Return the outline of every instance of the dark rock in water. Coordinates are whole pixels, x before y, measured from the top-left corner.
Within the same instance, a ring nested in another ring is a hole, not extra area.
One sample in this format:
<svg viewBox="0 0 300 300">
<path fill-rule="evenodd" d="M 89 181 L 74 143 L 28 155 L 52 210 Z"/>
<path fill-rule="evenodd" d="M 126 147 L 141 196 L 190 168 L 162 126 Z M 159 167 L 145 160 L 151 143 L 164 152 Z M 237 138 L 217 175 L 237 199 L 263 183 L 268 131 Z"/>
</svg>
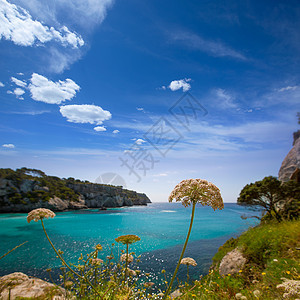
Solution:
<svg viewBox="0 0 300 300">
<path fill-rule="evenodd" d="M 299 132 L 294 133 L 294 140 L 295 138 L 293 145 L 294 145 L 285 158 L 282 163 L 281 167 L 279 171 L 279 180 L 286 182 L 287 181 L 292 180 L 290 179 L 295 180 L 300 183 L 300 140 L 299 135 L 300 137 L 300 131 L 297 131 Z"/>
</svg>

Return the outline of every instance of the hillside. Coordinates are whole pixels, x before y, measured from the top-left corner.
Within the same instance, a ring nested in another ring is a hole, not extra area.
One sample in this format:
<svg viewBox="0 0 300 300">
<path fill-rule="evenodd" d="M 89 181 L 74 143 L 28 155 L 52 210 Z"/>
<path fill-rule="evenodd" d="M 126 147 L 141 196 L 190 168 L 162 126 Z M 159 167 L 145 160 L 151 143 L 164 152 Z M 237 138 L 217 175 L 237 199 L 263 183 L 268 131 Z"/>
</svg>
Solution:
<svg viewBox="0 0 300 300">
<path fill-rule="evenodd" d="M 138 193 L 134 191 L 128 190 L 118 186 L 91 183 L 87 181 L 82 181 L 73 178 L 63 179 L 53 176 L 48 176 L 42 171 L 34 169 L 22 168 L 15 171 L 11 169 L 0 169 L 0 212 L 26 212 L 39 207 L 43 207 L 58 211 L 87 208 L 97 208 L 116 207 L 138 205 L 146 205 L 152 201 L 144 194 Z"/>
</svg>

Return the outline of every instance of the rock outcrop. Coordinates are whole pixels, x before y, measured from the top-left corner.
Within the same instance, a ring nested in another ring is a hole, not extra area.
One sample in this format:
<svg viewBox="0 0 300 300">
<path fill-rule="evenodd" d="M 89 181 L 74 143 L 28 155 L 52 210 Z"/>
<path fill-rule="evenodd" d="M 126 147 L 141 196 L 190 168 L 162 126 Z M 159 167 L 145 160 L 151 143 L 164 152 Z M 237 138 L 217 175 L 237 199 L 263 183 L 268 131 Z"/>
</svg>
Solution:
<svg viewBox="0 0 300 300">
<path fill-rule="evenodd" d="M 60 211 L 90 208 L 102 208 L 117 207 L 139 205 L 146 205 L 152 201 L 144 194 L 122 188 L 121 186 L 116 186 L 101 184 L 96 184 L 85 181 L 76 180 L 73 178 L 65 179 L 61 179 L 57 177 L 49 176 L 38 170 L 33 171 L 42 173 L 38 176 L 28 175 L 29 170 L 32 174 L 32 169 L 23 168 L 15 171 L 8 169 L 0 169 L 0 197 L 0 212 L 27 212 L 40 207 L 50 209 L 54 211 Z"/>
<path fill-rule="evenodd" d="M 300 131 L 299 131 L 295 133 L 294 134 L 294 141 L 292 149 L 289 152 L 283 161 L 278 175 L 279 180 L 286 182 L 287 181 L 292 180 L 290 179 L 295 180 L 300 183 Z"/>
<path fill-rule="evenodd" d="M 37 278 L 30 278 L 25 273 L 16 272 L 11 274 L 0 277 L 0 299 L 6 300 L 11 299 L 23 299 L 27 298 L 34 299 L 50 299 L 61 300 L 66 299 L 66 291 L 62 288 L 50 283 Z"/>
<path fill-rule="evenodd" d="M 124 206 L 143 205 L 147 205 L 147 203 L 151 203 L 150 199 L 144 194 L 129 190 L 123 189 L 122 187 L 118 187 L 99 184 L 94 184 L 72 183 L 67 185 L 70 188 L 76 192 L 76 193 L 80 194 L 86 206 L 90 208 L 118 207 Z"/>
<path fill-rule="evenodd" d="M 237 273 L 241 270 L 242 270 L 246 262 L 246 258 L 243 255 L 239 249 L 235 248 L 235 249 L 229 252 L 225 255 L 221 261 L 219 268 L 219 271 L 220 275 L 236 274 Z"/>
</svg>

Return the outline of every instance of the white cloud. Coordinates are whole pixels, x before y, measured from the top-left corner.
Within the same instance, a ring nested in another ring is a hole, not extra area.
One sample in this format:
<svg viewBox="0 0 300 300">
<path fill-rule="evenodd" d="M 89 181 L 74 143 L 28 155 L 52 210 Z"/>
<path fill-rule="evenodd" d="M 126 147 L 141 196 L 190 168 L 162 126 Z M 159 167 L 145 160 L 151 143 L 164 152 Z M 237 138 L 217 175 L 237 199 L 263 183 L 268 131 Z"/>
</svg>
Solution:
<svg viewBox="0 0 300 300">
<path fill-rule="evenodd" d="M 141 144 L 146 142 L 146 141 L 142 139 L 138 139 L 134 142 L 138 145 L 142 145 Z"/>
<path fill-rule="evenodd" d="M 62 73 L 64 70 L 69 68 L 73 63 L 77 61 L 81 58 L 83 54 L 81 50 L 79 49 L 71 49 L 65 48 L 63 49 L 51 46 L 47 48 L 47 59 L 49 62 L 47 66 L 47 71 L 50 71 L 56 73 Z"/>
<path fill-rule="evenodd" d="M 282 88 L 277 91 L 282 92 L 290 90 L 297 90 L 295 89 L 299 88 L 299 86 L 289 86 Z"/>
<path fill-rule="evenodd" d="M 1 81 L 0 83 L 0 87 L 4 87 L 5 86 Z"/>
<path fill-rule="evenodd" d="M 7 90 L 7 94 L 13 94 L 13 92 L 11 90 Z"/>
<path fill-rule="evenodd" d="M 105 131 L 106 131 L 106 128 L 103 126 L 96 126 L 98 127 L 94 127 L 94 130 L 98 132 Z"/>
<path fill-rule="evenodd" d="M 212 56 L 219 57 L 230 57 L 235 58 L 241 60 L 246 60 L 246 57 L 242 54 L 219 41 L 206 40 L 198 35 L 189 32 L 183 31 L 179 31 L 170 33 L 170 37 L 175 41 L 181 42 L 185 47 L 187 47 L 204 52 Z"/>
<path fill-rule="evenodd" d="M 223 108 L 236 108 L 237 106 L 234 102 L 235 98 L 226 91 L 223 89 L 219 88 L 214 91 L 219 101 L 217 102 L 220 107 Z"/>
<path fill-rule="evenodd" d="M 15 147 L 15 145 L 13 144 L 3 144 L 2 147 L 10 149 L 14 149 Z"/>
<path fill-rule="evenodd" d="M 76 94 L 76 93 L 80 88 L 73 80 L 67 79 L 64 81 L 59 80 L 58 82 L 54 82 L 49 80 L 45 77 L 39 74 L 33 73 L 31 79 L 31 83 L 29 86 L 29 91 L 30 89 L 32 99 L 43 102 L 51 104 L 59 104 L 67 100 L 71 100 Z"/>
<path fill-rule="evenodd" d="M 15 83 L 17 85 L 21 87 L 26 87 L 27 85 L 27 83 L 14 77 L 11 77 L 11 81 Z"/>
<path fill-rule="evenodd" d="M 182 88 L 184 92 L 185 92 L 191 89 L 191 85 L 188 82 L 192 80 L 189 78 L 184 78 L 186 79 L 176 80 L 172 81 L 169 85 L 168 88 L 172 90 L 173 91 L 180 90 L 178 89 Z"/>
<path fill-rule="evenodd" d="M 17 74 L 17 75 L 22 76 L 24 75 L 24 73 L 20 72 L 18 73 Z"/>
<path fill-rule="evenodd" d="M 25 92 L 24 90 L 20 88 L 16 88 L 14 91 L 14 95 L 15 94 L 17 98 L 23 95 Z"/>
<path fill-rule="evenodd" d="M 152 176 L 157 177 L 165 177 L 169 175 L 165 173 L 158 173 L 160 174 L 155 174 Z"/>
<path fill-rule="evenodd" d="M 33 115 L 31 116 L 40 115 L 46 113 L 51 113 L 51 111 L 43 110 L 39 111 L 13 111 L 9 112 L 10 114 L 25 115 Z"/>
<path fill-rule="evenodd" d="M 65 25 L 59 30 L 57 30 L 53 27 L 48 27 L 37 20 L 33 20 L 28 11 L 19 6 L 10 3 L 5 0 L 0 0 L 0 39 L 4 38 L 11 41 L 17 45 L 22 46 L 32 46 L 38 43 L 45 43 L 52 40 L 60 42 L 64 46 L 72 46 L 73 48 L 77 48 L 83 46 L 84 42 L 80 35 L 70 31 Z"/>
<path fill-rule="evenodd" d="M 224 140 L 232 139 L 234 140 L 238 139 L 241 141 L 248 143 L 269 143 L 280 142 L 285 141 L 290 138 L 290 135 L 293 130 L 293 125 L 279 121 L 259 121 L 255 122 L 250 122 L 242 124 L 235 126 L 211 125 L 207 123 L 203 122 L 194 126 L 193 131 L 198 137 L 200 132 L 206 140 L 206 135 L 212 137 L 212 136 L 225 138 Z"/>
<path fill-rule="evenodd" d="M 67 118 L 67 121 L 77 123 L 87 123 L 101 125 L 105 120 L 109 120 L 111 117 L 111 113 L 108 111 L 104 110 L 99 106 L 83 104 L 84 105 L 68 105 L 62 106 L 60 107 L 60 111 L 63 116 Z"/>
<path fill-rule="evenodd" d="M 144 111 L 144 108 L 139 107 L 135 108 L 139 111 Z"/>
<path fill-rule="evenodd" d="M 119 130 L 115 130 L 114 129 L 113 134 L 116 134 L 120 132 Z"/>
<path fill-rule="evenodd" d="M 37 17 L 47 24 L 58 23 L 62 20 L 65 24 L 67 23 L 75 24 L 86 29 L 91 29 L 96 25 L 101 23 L 104 19 L 106 17 L 107 11 L 112 5 L 114 2 L 114 0 L 84 0 L 86 1 L 78 0 L 55 0 L 47 1 L 47 6 L 43 1 L 37 0 L 18 0 L 18 2 L 25 8 L 30 11 L 33 16 Z"/>
</svg>

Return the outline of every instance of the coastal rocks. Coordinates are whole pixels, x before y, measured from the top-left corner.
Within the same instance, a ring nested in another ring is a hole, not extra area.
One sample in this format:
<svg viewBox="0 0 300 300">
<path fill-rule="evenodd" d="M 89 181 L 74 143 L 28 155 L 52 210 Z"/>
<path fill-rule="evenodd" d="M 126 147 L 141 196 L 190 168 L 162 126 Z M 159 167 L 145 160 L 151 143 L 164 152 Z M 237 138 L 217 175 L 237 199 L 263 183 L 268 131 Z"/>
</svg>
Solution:
<svg viewBox="0 0 300 300">
<path fill-rule="evenodd" d="M 0 277 L 0 299 L 5 300 L 12 299 L 10 300 L 21 298 L 29 298 L 50 299 L 61 300 L 66 299 L 66 291 L 62 288 L 37 278 L 30 278 L 25 273 L 16 272 L 5 276 Z"/>
<path fill-rule="evenodd" d="M 171 299 L 174 299 L 180 297 L 182 294 L 178 288 L 177 290 L 176 290 L 170 294 Z"/>
<path fill-rule="evenodd" d="M 101 184 L 85 183 L 71 183 L 67 186 L 77 193 L 81 195 L 84 200 L 86 206 L 90 208 L 116 207 L 138 205 L 147 205 L 147 203 L 151 203 L 150 199 L 144 194 L 138 193 L 137 192 L 124 189 L 122 187 L 105 185 Z"/>
<path fill-rule="evenodd" d="M 293 145 L 294 145 L 285 158 L 282 163 L 281 167 L 279 171 L 278 177 L 280 181 L 284 181 L 285 182 L 290 180 L 291 179 L 295 180 L 300 183 L 300 141 L 299 134 L 294 135 L 294 140 L 295 138 Z"/>
<path fill-rule="evenodd" d="M 219 271 L 220 275 L 225 275 L 238 273 L 241 269 L 242 270 L 246 262 L 246 259 L 237 247 L 235 249 L 227 253 L 223 258 L 221 262 L 219 267 Z"/>
<path fill-rule="evenodd" d="M 74 178 L 62 179 L 55 177 L 45 175 L 42 171 L 35 170 L 34 174 L 38 173 L 39 176 L 32 176 L 32 170 L 28 170 L 23 168 L 15 171 L 8 169 L 0 169 L 0 191 L 0 212 L 23 212 L 25 213 L 37 208 L 46 208 L 55 211 L 60 211 L 91 208 L 101 208 L 117 207 L 139 205 L 146 205 L 152 201 L 144 194 L 122 188 L 121 186 L 116 186 L 91 183 L 87 181 L 83 182 Z M 24 178 L 24 176 L 31 176 L 31 178 Z"/>
</svg>

